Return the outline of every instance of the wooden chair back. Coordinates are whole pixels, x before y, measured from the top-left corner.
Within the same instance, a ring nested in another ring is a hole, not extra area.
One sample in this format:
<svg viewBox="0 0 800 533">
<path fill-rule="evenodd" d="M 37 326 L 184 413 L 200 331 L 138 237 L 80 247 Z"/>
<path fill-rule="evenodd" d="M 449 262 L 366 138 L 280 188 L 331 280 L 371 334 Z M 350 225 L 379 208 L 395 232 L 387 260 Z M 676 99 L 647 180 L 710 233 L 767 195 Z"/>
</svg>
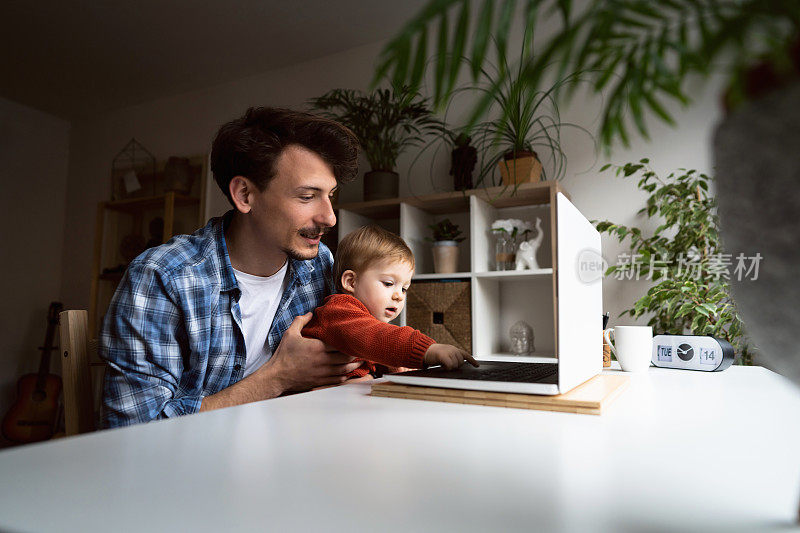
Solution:
<svg viewBox="0 0 800 533">
<path fill-rule="evenodd" d="M 100 373 L 94 372 L 95 384 L 101 383 L 104 365 L 92 361 L 100 361 L 97 356 L 98 342 L 89 338 L 88 315 L 87 310 L 68 310 L 60 313 L 61 354 L 65 426 L 65 431 L 67 436 L 90 432 L 96 430 L 96 397 L 97 388 L 93 386 L 93 367 L 99 367 Z"/>
</svg>

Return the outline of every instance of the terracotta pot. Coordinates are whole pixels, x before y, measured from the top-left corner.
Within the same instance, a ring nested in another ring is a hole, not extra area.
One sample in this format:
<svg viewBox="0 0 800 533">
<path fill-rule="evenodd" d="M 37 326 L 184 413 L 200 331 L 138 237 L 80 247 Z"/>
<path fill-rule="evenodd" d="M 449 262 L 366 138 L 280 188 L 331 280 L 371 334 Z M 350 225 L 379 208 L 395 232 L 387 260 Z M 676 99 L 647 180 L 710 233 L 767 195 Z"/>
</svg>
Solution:
<svg viewBox="0 0 800 533">
<path fill-rule="evenodd" d="M 434 273 L 453 273 L 457 272 L 458 260 L 458 243 L 455 241 L 438 241 L 433 244 Z"/>
<path fill-rule="evenodd" d="M 399 174 L 395 172 L 377 170 L 364 173 L 364 201 L 397 198 L 399 190 Z"/>
<path fill-rule="evenodd" d="M 539 182 L 541 178 L 542 168 L 541 162 L 534 156 L 524 156 L 509 160 L 503 159 L 498 162 L 502 178 L 502 184 L 505 186 L 512 186 L 524 183 Z"/>
</svg>

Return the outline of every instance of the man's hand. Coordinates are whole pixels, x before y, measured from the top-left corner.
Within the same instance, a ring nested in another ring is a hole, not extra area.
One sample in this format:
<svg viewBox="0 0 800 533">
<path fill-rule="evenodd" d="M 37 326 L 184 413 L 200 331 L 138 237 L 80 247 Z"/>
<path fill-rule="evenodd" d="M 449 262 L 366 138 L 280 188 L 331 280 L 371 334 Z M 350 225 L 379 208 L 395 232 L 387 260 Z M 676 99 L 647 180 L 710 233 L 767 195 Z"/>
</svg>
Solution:
<svg viewBox="0 0 800 533">
<path fill-rule="evenodd" d="M 339 384 L 347 379 L 347 374 L 359 367 L 363 363 L 337 351 L 329 351 L 320 340 L 302 337 L 301 329 L 310 321 L 313 313 L 309 313 L 296 317 L 284 334 L 279 345 L 270 360 L 250 375 L 230 387 L 203 399 L 200 410 L 204 411 L 262 400 L 276 397 L 285 392 L 307 390 L 320 386 Z"/>
<path fill-rule="evenodd" d="M 449 370 L 458 368 L 465 360 L 475 367 L 479 367 L 479 363 L 467 352 L 451 345 L 441 344 L 434 344 L 429 347 L 424 356 L 424 362 L 427 366 L 440 365 Z"/>
<path fill-rule="evenodd" d="M 346 375 L 360 366 L 362 362 L 353 362 L 354 358 L 337 351 L 328 351 L 324 343 L 317 339 L 302 337 L 301 330 L 312 319 L 312 312 L 296 317 L 283 336 L 281 342 L 270 360 L 252 375 L 261 373 L 276 379 L 281 386 L 281 392 L 307 390 L 319 386 L 339 384 L 347 380 Z"/>
</svg>

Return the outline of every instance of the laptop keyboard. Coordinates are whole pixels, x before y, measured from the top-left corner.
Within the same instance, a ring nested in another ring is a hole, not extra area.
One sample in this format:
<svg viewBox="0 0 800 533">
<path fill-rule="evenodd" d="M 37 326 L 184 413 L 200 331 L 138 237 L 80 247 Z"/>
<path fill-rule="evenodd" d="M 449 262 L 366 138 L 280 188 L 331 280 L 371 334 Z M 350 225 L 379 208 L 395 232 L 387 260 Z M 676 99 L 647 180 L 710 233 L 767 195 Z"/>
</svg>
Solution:
<svg viewBox="0 0 800 533">
<path fill-rule="evenodd" d="M 486 381 L 522 383 L 552 383 L 557 384 L 558 365 L 554 363 L 528 363 L 506 362 L 489 362 L 481 361 L 479 369 L 465 363 L 455 370 L 449 370 L 439 367 L 422 370 L 417 370 L 403 373 L 403 375 L 411 376 L 452 379 Z"/>
<path fill-rule="evenodd" d="M 553 364 L 510 363 L 509 365 L 498 368 L 492 368 L 485 371 L 476 373 L 471 379 L 483 381 L 517 382 L 532 383 L 538 382 L 545 378 L 557 374 L 557 365 Z"/>
</svg>

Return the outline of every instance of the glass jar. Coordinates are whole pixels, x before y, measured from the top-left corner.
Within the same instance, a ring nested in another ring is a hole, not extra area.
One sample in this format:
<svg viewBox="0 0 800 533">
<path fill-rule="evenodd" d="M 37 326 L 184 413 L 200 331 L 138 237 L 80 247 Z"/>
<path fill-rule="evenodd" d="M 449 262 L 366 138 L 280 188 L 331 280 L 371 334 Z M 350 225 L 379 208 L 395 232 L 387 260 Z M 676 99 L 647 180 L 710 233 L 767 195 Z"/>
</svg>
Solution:
<svg viewBox="0 0 800 533">
<path fill-rule="evenodd" d="M 509 234 L 505 232 L 498 233 L 495 248 L 495 258 L 496 270 L 498 271 L 515 270 L 516 250 L 516 243 L 514 238 Z"/>
</svg>

